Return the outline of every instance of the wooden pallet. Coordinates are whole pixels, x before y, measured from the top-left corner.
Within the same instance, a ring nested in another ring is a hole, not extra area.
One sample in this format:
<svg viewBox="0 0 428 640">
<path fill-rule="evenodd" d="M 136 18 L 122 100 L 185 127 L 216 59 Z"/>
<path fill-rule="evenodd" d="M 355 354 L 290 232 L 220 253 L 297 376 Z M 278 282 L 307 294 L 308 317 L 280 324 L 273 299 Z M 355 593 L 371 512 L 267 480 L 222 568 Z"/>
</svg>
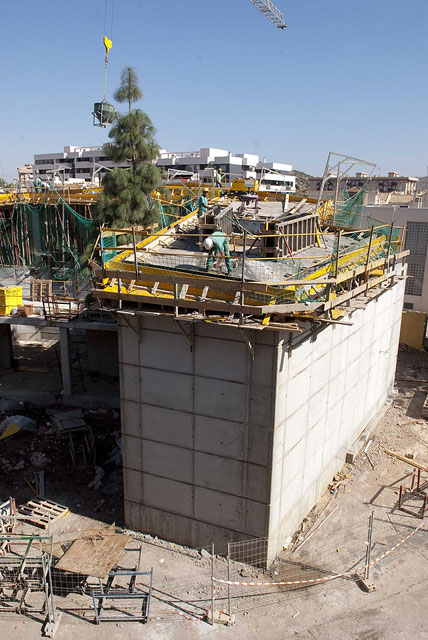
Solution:
<svg viewBox="0 0 428 640">
<path fill-rule="evenodd" d="M 19 509 L 19 515 L 25 516 L 29 519 L 24 518 L 26 522 L 45 529 L 51 524 L 60 518 L 63 517 L 69 513 L 69 508 L 48 500 L 41 500 L 37 499 L 29 501 Z"/>
<path fill-rule="evenodd" d="M 32 301 L 37 301 L 42 302 L 43 298 L 52 296 L 52 280 L 41 280 L 33 279 L 30 284 L 30 296 Z"/>
</svg>

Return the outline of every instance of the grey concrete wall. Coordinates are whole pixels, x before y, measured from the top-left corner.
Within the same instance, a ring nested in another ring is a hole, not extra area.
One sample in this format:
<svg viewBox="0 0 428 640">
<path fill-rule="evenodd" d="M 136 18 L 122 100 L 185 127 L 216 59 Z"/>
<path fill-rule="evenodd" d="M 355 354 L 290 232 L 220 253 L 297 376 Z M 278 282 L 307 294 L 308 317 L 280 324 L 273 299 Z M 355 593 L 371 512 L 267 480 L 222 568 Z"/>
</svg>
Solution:
<svg viewBox="0 0 428 640">
<path fill-rule="evenodd" d="M 219 549 L 223 547 L 226 540 L 266 535 L 268 528 L 268 509 L 270 489 L 270 464 L 273 430 L 276 348 L 271 333 L 257 334 L 254 363 L 239 331 L 199 323 L 194 328 L 194 346 L 193 350 L 172 319 L 139 317 L 132 320 L 132 325 L 141 337 L 139 343 L 134 330 L 119 320 L 119 343 L 126 523 L 133 528 L 147 530 L 185 544 L 197 546 L 214 541 Z"/>
<path fill-rule="evenodd" d="M 307 340 L 289 353 L 286 349 L 286 343 L 282 342 L 283 356 L 278 360 L 277 387 L 269 531 L 271 557 L 281 550 L 285 539 L 296 531 L 303 518 L 316 503 L 336 472 L 343 466 L 346 453 L 374 417 L 379 414 L 392 391 L 396 364 L 405 280 L 402 280 L 370 302 L 362 309 L 354 310 L 347 318 L 353 325 L 329 325 L 318 334 L 315 341 Z"/>
<path fill-rule="evenodd" d="M 200 546 L 214 541 L 218 550 L 224 550 L 226 540 L 268 536 L 272 539 L 271 554 L 279 550 L 287 537 L 295 531 L 335 473 L 344 463 L 345 453 L 383 405 L 393 385 L 404 285 L 402 280 L 350 315 L 352 326 L 328 325 L 316 335 L 316 339 L 300 337 L 300 344 L 289 351 L 288 332 L 255 332 L 255 357 L 253 362 L 240 331 L 197 322 L 193 328 L 193 351 L 172 318 L 136 316 L 118 326 L 124 468 L 125 518 L 129 528 L 144 530 L 187 545 Z"/>
<path fill-rule="evenodd" d="M 115 376 L 119 376 L 118 355 L 118 341 L 116 332 L 99 330 L 89 330 L 86 332 L 87 350 L 87 366 L 88 372 L 96 373 L 100 373 L 104 375 Z"/>
<path fill-rule="evenodd" d="M 28 341 L 37 342 L 43 339 L 41 334 L 48 328 L 44 327 L 24 324 L 11 324 L 13 339 L 16 341 Z M 56 329 L 56 338 L 59 338 L 59 331 L 60 330 Z"/>
</svg>

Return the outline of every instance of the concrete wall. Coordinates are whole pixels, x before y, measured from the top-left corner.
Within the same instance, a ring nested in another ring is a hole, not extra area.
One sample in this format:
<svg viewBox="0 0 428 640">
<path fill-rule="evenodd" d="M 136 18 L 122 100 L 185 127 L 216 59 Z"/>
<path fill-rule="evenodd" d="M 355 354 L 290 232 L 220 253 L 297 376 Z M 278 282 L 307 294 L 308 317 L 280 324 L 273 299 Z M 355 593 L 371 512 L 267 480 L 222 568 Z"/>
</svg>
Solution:
<svg viewBox="0 0 428 640">
<path fill-rule="evenodd" d="M 218 550 L 224 550 L 226 541 L 267 536 L 271 538 L 270 555 L 281 548 L 287 536 L 293 533 L 344 461 L 345 453 L 381 408 L 392 388 L 400 326 L 404 281 L 400 281 L 350 316 L 353 325 L 328 325 L 312 339 L 304 334 L 289 352 L 289 334 L 284 332 L 255 332 L 255 355 L 254 362 L 239 330 L 198 323 L 194 325 L 193 351 L 173 320 L 168 318 L 133 317 L 132 328 L 119 319 L 119 351 L 124 467 L 125 518 L 128 527 L 151 532 L 186 545 L 200 546 L 214 541 Z"/>
<path fill-rule="evenodd" d="M 275 376 L 277 347 L 274 343 L 273 333 L 257 334 L 256 355 L 254 363 L 239 331 L 198 323 L 194 328 L 194 346 L 193 350 L 172 319 L 139 317 L 131 320 L 135 329 L 140 328 L 140 344 L 134 331 L 121 321 L 119 325 L 119 345 L 126 523 L 130 527 L 149 531 L 184 544 L 198 546 L 214 541 L 220 550 L 227 540 L 267 535 L 270 486 L 270 466 L 273 430 Z"/>
<path fill-rule="evenodd" d="M 295 532 L 304 517 L 317 501 L 337 471 L 343 466 L 345 455 L 373 418 L 379 414 L 393 388 L 405 281 L 402 280 L 368 303 L 365 308 L 353 311 L 347 318 L 353 325 L 329 325 L 317 335 L 315 340 L 306 340 L 287 354 L 286 343 L 282 344 L 283 352 L 278 362 L 276 407 L 272 465 L 272 479 L 269 530 L 271 556 L 280 551 L 284 540 Z"/>
</svg>

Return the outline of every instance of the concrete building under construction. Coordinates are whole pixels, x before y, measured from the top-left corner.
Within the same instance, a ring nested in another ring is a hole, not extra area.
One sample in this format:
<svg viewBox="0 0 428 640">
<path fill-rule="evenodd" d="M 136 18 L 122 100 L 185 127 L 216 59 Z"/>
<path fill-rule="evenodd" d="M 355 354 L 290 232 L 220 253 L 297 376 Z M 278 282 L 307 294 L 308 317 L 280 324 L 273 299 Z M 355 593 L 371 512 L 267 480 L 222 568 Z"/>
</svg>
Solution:
<svg viewBox="0 0 428 640">
<path fill-rule="evenodd" d="M 355 453 L 383 410 L 393 388 L 406 270 L 399 229 L 391 225 L 362 230 L 322 229 L 315 206 L 305 202 L 263 202 L 250 195 L 234 201 L 215 197 L 208 212 L 201 217 L 196 210 L 174 219 L 164 229 L 137 242 L 138 231 L 108 229 L 100 234 L 99 259 L 92 262 L 95 297 L 117 315 L 118 329 L 124 476 L 125 519 L 130 528 L 147 531 L 185 545 L 200 546 L 213 541 L 220 552 L 228 540 L 268 537 L 268 554 L 271 559 L 295 531 L 350 454 Z M 218 260 L 215 270 L 207 273 L 203 239 L 215 231 L 230 240 L 230 277 L 223 272 L 225 259 Z M 128 248 L 107 259 L 103 237 L 128 232 Z M 187 195 L 178 189 L 173 195 L 179 201 Z"/>
</svg>

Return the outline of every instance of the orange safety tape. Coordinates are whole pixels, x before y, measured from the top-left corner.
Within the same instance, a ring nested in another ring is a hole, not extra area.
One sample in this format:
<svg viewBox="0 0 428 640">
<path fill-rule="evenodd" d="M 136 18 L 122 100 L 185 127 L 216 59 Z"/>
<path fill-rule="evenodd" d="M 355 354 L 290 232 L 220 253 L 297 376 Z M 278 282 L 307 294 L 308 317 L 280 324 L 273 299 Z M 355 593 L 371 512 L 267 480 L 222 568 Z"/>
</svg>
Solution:
<svg viewBox="0 0 428 640">
<path fill-rule="evenodd" d="M 216 582 L 236 586 L 276 586 L 293 585 L 315 583 L 324 582 L 328 581 L 356 573 L 356 571 L 361 570 L 374 565 L 400 546 L 416 533 L 419 529 L 427 529 L 428 527 L 425 523 L 421 523 L 416 529 L 390 549 L 385 552 L 373 561 L 366 565 L 362 565 L 359 569 L 350 570 L 342 573 L 319 578 L 291 581 L 265 582 L 244 582 L 232 581 L 215 578 L 212 579 Z"/>
<path fill-rule="evenodd" d="M 194 621 L 201 621 L 201 618 L 196 616 L 193 616 L 186 614 L 183 612 L 177 610 L 173 612 L 189 620 Z"/>
</svg>

